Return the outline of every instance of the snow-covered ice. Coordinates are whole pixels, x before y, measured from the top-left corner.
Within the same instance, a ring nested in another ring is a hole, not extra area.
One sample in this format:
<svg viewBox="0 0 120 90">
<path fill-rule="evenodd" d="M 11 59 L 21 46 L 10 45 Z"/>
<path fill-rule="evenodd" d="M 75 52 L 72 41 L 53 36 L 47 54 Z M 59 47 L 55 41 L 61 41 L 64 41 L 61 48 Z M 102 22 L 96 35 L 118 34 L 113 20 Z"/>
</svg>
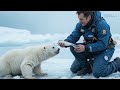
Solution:
<svg viewBox="0 0 120 90">
<path fill-rule="evenodd" d="M 46 34 L 33 34 L 28 30 L 23 30 L 12 28 L 6 27 L 2 27 L 1 25 L 0 30 L 0 55 L 2 55 L 6 53 L 9 50 L 17 48 L 21 48 L 29 46 L 41 44 L 48 43 L 52 43 L 56 44 L 58 40 L 64 40 L 69 34 L 68 35 L 67 30 L 65 34 L 60 34 L 59 32 L 54 34 L 49 34 L 49 32 Z M 60 53 L 56 56 L 54 57 L 49 60 L 43 62 L 42 64 L 42 68 L 45 73 L 48 73 L 48 75 L 44 77 L 35 77 L 38 79 L 97 79 L 91 73 L 90 75 L 78 76 L 70 71 L 70 67 L 74 59 L 73 55 L 70 52 L 69 48 L 61 48 Z M 113 38 L 117 41 L 117 43 L 116 50 L 111 60 L 112 60 L 116 57 L 120 57 L 120 33 L 113 33 Z M 114 19 L 112 18 L 115 18 L 115 20 L 119 19 L 120 19 L 119 14 L 114 14 L 113 16 L 112 12 L 107 13 L 103 11 L 104 15 L 110 24 L 113 24 Z M 120 79 L 120 72 L 116 72 L 118 73 L 114 73 L 106 77 L 101 77 L 98 79 Z M 23 79 L 23 78 L 17 75 L 18 76 L 14 76 L 13 79 Z M 114 29 L 116 29 L 115 23 L 111 30 L 114 32 Z M 117 24 L 117 29 L 119 29 L 120 31 L 120 26 L 119 28 Z M 82 37 L 81 40 L 79 42 L 83 41 L 82 40 Z"/>
</svg>

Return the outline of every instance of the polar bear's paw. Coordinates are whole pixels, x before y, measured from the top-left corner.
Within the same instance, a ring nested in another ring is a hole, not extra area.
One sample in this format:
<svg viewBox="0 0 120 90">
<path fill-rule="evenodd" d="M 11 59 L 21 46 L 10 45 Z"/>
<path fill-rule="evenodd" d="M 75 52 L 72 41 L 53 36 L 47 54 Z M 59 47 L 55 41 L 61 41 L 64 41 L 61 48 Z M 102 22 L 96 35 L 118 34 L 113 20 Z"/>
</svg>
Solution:
<svg viewBox="0 0 120 90">
<path fill-rule="evenodd" d="M 34 77 L 30 76 L 26 76 L 23 78 L 28 79 L 37 79 Z"/>
<path fill-rule="evenodd" d="M 45 73 L 40 73 L 39 76 L 47 76 L 49 74 Z"/>
<path fill-rule="evenodd" d="M 5 79 L 13 79 L 12 75 L 6 75 L 2 78 Z"/>
</svg>

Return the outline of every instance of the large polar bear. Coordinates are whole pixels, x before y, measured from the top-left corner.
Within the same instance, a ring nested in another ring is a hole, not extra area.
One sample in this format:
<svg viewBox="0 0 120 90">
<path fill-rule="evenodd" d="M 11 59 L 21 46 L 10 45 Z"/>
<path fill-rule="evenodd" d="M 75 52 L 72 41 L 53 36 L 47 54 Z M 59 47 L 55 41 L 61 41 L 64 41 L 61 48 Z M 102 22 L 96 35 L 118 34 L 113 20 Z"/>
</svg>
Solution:
<svg viewBox="0 0 120 90">
<path fill-rule="evenodd" d="M 36 74 L 37 75 L 44 75 L 47 73 L 43 73 L 41 70 L 41 62 L 50 58 L 58 54 L 60 49 L 57 46 L 53 45 L 49 44 L 51 45 L 47 45 L 33 46 L 22 49 L 17 49 L 9 51 L 1 57 L 0 58 L 0 77 L 8 75 L 8 76 L 11 75 L 17 75 L 22 74 L 24 78 L 29 79 L 33 79 L 36 77 L 33 77 L 32 73 Z"/>
</svg>

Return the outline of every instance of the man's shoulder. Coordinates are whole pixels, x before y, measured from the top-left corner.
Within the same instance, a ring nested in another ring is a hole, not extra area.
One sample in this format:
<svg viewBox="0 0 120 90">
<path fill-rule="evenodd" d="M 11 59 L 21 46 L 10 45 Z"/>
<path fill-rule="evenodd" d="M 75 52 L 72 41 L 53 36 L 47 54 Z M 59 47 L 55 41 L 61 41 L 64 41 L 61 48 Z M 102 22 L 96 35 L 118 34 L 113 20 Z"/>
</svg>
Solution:
<svg viewBox="0 0 120 90">
<path fill-rule="evenodd" d="M 107 21 L 106 21 L 102 16 L 100 21 L 99 19 L 97 24 L 100 25 L 104 25 L 102 26 L 107 25 L 108 25 Z"/>
<path fill-rule="evenodd" d="M 109 24 L 104 20 L 100 20 L 99 23 L 98 23 L 96 28 L 100 29 L 101 28 L 109 28 Z"/>
<path fill-rule="evenodd" d="M 81 26 L 81 23 L 79 22 L 75 25 L 77 26 Z"/>
<path fill-rule="evenodd" d="M 76 28 L 80 29 L 81 27 L 81 23 L 79 21 L 76 25 Z"/>
</svg>

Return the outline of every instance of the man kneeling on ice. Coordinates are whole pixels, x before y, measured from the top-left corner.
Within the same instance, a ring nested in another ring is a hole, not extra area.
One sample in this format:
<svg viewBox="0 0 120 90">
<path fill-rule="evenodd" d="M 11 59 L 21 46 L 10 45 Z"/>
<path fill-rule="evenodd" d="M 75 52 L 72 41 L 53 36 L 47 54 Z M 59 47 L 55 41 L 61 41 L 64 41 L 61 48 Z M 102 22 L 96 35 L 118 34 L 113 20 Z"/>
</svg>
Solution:
<svg viewBox="0 0 120 90">
<path fill-rule="evenodd" d="M 73 73 L 77 73 L 78 76 L 83 75 L 93 73 L 93 75 L 97 78 L 101 77 L 105 77 L 109 75 L 118 71 L 120 71 L 120 58 L 117 58 L 110 62 L 110 60 L 112 57 L 114 53 L 115 49 L 116 42 L 112 39 L 112 36 L 110 31 L 110 27 L 107 23 L 104 18 L 101 17 L 101 12 L 97 11 L 77 11 L 78 18 L 80 22 L 78 23 L 77 24 L 75 30 L 63 41 L 58 41 L 59 46 L 64 47 L 68 46 L 70 45 L 65 45 L 72 43 L 70 46 L 70 49 L 75 58 L 74 62 L 73 63 L 70 68 Z M 80 38 L 82 35 L 84 38 L 84 42 L 82 43 L 76 44 L 76 43 Z M 69 42 L 71 43 L 66 43 L 66 41 Z"/>
</svg>

